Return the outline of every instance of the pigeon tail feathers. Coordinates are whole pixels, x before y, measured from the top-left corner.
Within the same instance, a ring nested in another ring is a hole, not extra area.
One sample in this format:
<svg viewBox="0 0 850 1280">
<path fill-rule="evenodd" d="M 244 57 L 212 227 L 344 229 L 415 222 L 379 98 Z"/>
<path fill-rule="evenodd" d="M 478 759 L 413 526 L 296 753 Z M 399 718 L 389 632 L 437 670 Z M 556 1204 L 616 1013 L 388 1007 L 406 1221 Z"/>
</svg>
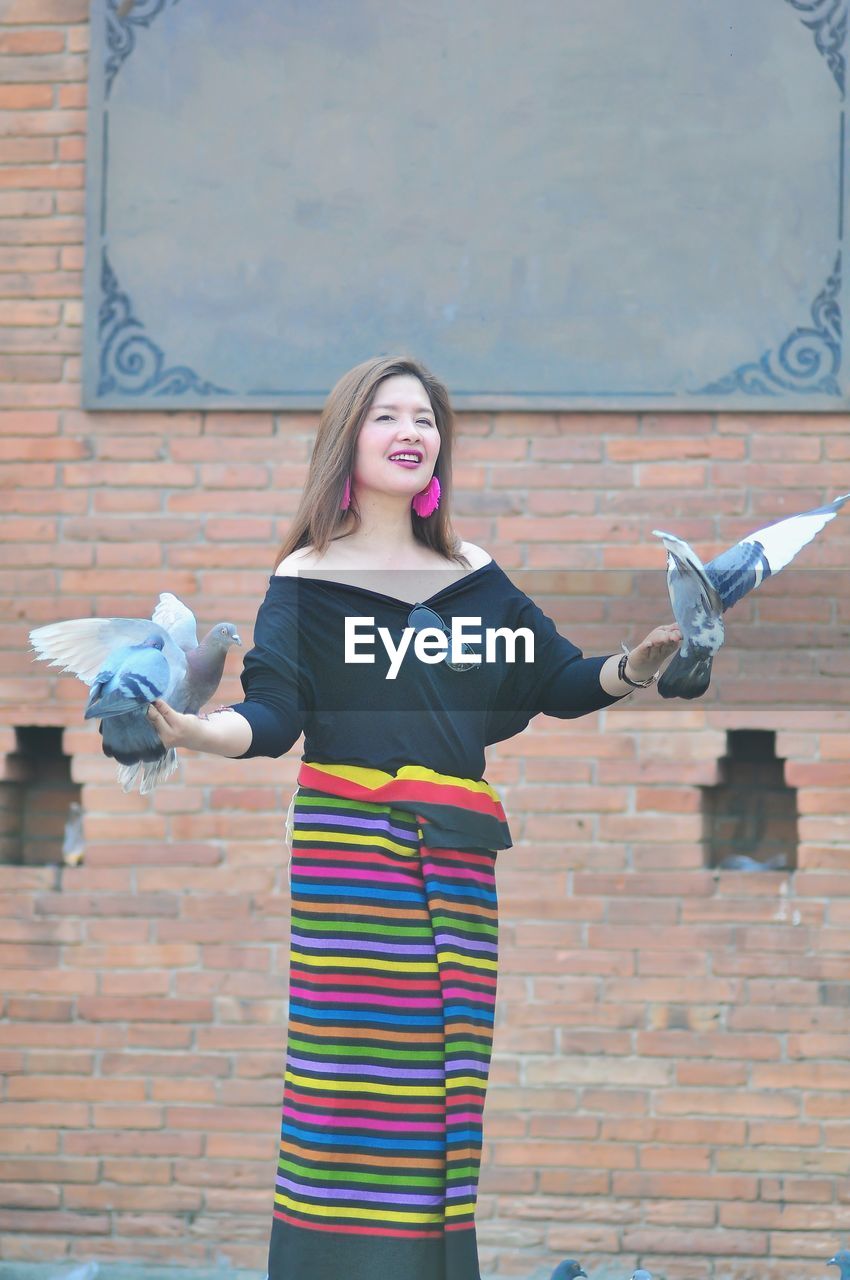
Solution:
<svg viewBox="0 0 850 1280">
<path fill-rule="evenodd" d="M 165 781 L 177 769 L 178 761 L 175 748 L 170 748 L 159 760 L 143 764 L 139 762 L 127 765 L 120 765 L 117 771 L 117 777 L 123 791 L 127 793 L 135 789 L 135 783 L 139 774 L 139 794 L 146 794 L 154 790 L 159 783 Z"/>
<path fill-rule="evenodd" d="M 706 691 L 710 682 L 713 654 L 695 656 L 692 652 L 685 656 L 680 651 L 675 654 L 657 682 L 657 692 L 662 697 L 692 699 L 702 696 Z"/>
</svg>

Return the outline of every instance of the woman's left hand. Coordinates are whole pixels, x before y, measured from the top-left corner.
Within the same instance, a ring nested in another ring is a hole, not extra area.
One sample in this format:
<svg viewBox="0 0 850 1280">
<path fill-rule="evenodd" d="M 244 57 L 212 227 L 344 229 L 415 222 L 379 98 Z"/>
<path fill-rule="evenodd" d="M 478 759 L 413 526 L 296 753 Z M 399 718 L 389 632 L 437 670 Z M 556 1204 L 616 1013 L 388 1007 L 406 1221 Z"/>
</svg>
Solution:
<svg viewBox="0 0 850 1280">
<path fill-rule="evenodd" d="M 657 627 L 630 651 L 626 665 L 626 673 L 636 680 L 646 680 L 657 671 L 662 663 L 678 649 L 682 640 L 682 632 L 676 624 L 668 624 Z"/>
</svg>

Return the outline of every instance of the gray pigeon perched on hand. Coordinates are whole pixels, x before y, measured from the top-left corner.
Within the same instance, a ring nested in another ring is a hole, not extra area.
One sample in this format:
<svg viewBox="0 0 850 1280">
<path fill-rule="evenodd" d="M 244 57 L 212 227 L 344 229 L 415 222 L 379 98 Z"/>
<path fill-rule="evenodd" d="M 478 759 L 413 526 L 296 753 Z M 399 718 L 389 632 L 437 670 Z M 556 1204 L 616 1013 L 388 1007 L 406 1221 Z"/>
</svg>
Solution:
<svg viewBox="0 0 850 1280">
<path fill-rule="evenodd" d="M 724 642 L 725 632 L 722 614 L 761 583 L 764 579 L 785 567 L 834 517 L 850 496 L 847 494 L 824 506 L 777 521 L 747 536 L 704 565 L 688 544 L 674 535 L 660 530 L 652 530 L 667 548 L 667 585 L 674 616 L 683 636 L 682 645 L 663 672 L 656 686 L 661 697 L 692 699 L 703 695 L 709 686 L 713 657 Z"/>
<path fill-rule="evenodd" d="M 113 618 L 77 619 L 50 624 L 30 631 L 29 638 L 36 656 L 73 673 L 92 688 L 83 718 L 99 718 L 103 753 L 119 762 L 118 779 L 126 793 L 131 790 L 140 774 L 139 793 L 146 794 L 171 775 L 177 764 L 176 749 L 164 747 L 146 712 L 150 703 L 160 697 L 180 713 L 197 714 L 218 689 L 228 649 L 242 643 L 233 623 L 219 621 L 198 644 L 196 619 L 191 611 L 173 593 L 161 593 L 151 619 Z"/>
<path fill-rule="evenodd" d="M 566 1259 L 557 1266 L 552 1274 L 551 1280 L 576 1280 L 576 1277 L 583 1277 L 587 1280 L 587 1274 L 578 1261 L 571 1259 Z"/>
</svg>

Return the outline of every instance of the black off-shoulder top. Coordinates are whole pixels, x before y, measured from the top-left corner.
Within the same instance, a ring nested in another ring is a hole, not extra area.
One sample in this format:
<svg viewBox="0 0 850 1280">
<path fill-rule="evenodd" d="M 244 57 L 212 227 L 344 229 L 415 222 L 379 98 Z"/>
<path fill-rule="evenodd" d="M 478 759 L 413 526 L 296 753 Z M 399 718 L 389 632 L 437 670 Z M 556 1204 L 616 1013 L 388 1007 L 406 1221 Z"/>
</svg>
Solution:
<svg viewBox="0 0 850 1280">
<path fill-rule="evenodd" d="M 443 661 L 432 664 L 421 661 L 410 646 L 394 680 L 386 679 L 391 660 L 379 638 L 372 648 L 373 664 L 345 662 L 345 619 L 373 619 L 373 624 L 358 623 L 362 635 L 383 626 L 398 645 L 413 603 L 363 587 L 321 578 L 272 575 L 255 623 L 253 647 L 245 654 L 241 682 L 246 700 L 230 705 L 250 722 L 254 738 L 242 758 L 283 755 L 305 733 L 303 760 L 357 765 L 391 772 L 410 763 L 471 780 L 484 777 L 484 746 L 515 736 L 540 712 L 559 718 L 576 718 L 620 701 L 602 689 L 598 674 L 608 656 L 584 658 L 580 649 L 559 633 L 553 622 L 492 560 L 421 602 L 436 612 L 447 628 L 456 617 L 480 619 L 481 628 L 526 628 L 533 636 L 533 660 L 520 639 L 511 663 L 504 642 L 495 641 L 489 660 L 467 671 L 453 670 Z M 469 648 L 486 658 L 483 640 Z"/>
</svg>

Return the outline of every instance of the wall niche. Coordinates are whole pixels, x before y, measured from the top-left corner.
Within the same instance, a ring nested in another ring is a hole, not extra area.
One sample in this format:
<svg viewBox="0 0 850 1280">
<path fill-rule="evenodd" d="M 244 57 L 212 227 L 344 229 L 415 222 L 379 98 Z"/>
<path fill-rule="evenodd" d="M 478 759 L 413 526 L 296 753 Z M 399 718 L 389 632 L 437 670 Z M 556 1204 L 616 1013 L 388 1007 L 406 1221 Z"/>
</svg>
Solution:
<svg viewBox="0 0 850 1280">
<path fill-rule="evenodd" d="M 726 755 L 720 760 L 720 778 L 716 785 L 702 788 L 706 866 L 728 870 L 795 870 L 797 862 L 797 815 L 796 790 L 784 783 L 783 759 L 776 757 L 775 731 L 749 729 L 728 730 Z"/>
</svg>

